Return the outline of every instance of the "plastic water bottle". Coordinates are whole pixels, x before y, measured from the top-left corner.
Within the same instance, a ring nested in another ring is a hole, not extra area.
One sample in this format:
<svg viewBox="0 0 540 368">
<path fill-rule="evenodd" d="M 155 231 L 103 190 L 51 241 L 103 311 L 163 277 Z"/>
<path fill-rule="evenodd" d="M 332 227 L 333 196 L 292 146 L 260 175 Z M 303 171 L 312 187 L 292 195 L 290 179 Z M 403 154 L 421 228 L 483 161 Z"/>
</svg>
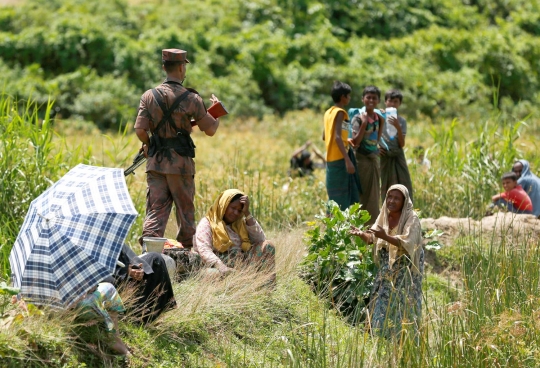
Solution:
<svg viewBox="0 0 540 368">
<path fill-rule="evenodd" d="M 393 107 L 388 107 L 386 110 L 386 131 L 391 140 L 392 139 L 397 135 L 397 130 L 393 125 L 388 122 L 388 119 L 392 116 L 396 118 L 397 120 L 397 109 Z"/>
</svg>

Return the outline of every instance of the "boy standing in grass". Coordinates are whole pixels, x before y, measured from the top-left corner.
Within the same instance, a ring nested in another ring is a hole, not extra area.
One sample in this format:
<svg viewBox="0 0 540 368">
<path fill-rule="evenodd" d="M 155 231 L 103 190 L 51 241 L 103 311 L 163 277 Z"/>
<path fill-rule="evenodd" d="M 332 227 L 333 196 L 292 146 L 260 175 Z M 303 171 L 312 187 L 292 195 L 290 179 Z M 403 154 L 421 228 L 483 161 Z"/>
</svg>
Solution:
<svg viewBox="0 0 540 368">
<path fill-rule="evenodd" d="M 395 136 L 391 137 L 386 128 L 382 132 L 382 138 L 379 145 L 380 149 L 381 190 L 381 197 L 383 200 L 389 188 L 395 184 L 403 184 L 408 190 L 412 202 L 413 199 L 412 183 L 407 163 L 403 149 L 407 130 L 407 121 L 399 114 L 397 118 L 393 116 L 387 117 L 387 124 L 392 125 L 396 130 Z M 392 107 L 397 110 L 401 105 L 403 98 L 402 93 L 396 89 L 391 89 L 385 95 L 385 102 L 386 108 Z"/>
<path fill-rule="evenodd" d="M 331 95 L 335 104 L 325 112 L 323 138 L 326 148 L 326 159 L 327 163 L 326 172 L 326 184 L 329 200 L 333 200 L 339 205 L 341 210 L 346 210 L 351 204 L 359 202 L 359 194 L 360 188 L 355 166 L 354 154 L 349 146 L 348 137 L 350 129 L 350 125 L 348 115 L 344 108 L 350 101 L 351 87 L 347 84 L 337 81 L 333 85 Z"/>
<path fill-rule="evenodd" d="M 359 127 L 358 132 L 351 141 L 354 147 L 358 147 L 356 151 L 356 159 L 361 189 L 360 200 L 362 207 L 370 213 L 371 217 L 367 224 L 373 224 L 377 218 L 379 214 L 380 180 L 379 153 L 378 146 L 384 126 L 384 118 L 378 114 L 375 110 L 380 100 L 380 90 L 374 86 L 369 86 L 364 89 L 362 99 L 365 106 L 365 111 L 355 116 L 352 122 L 353 126 L 358 125 Z"/>
<path fill-rule="evenodd" d="M 507 172 L 502 177 L 502 184 L 505 192 L 493 196 L 492 199 L 493 202 L 490 206 L 487 215 L 491 214 L 491 209 L 496 206 L 500 206 L 507 209 L 510 212 L 518 214 L 532 214 L 533 205 L 530 198 L 520 185 L 517 182 L 518 178 L 515 172 Z"/>
</svg>

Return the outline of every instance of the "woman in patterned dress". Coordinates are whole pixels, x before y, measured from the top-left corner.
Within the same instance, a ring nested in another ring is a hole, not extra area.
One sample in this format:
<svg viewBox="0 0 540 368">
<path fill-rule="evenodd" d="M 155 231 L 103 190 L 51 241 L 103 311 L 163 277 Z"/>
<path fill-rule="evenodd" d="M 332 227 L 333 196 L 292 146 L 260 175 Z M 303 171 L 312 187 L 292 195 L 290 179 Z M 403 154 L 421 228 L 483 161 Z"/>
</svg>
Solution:
<svg viewBox="0 0 540 368">
<path fill-rule="evenodd" d="M 379 267 L 374 283 L 370 298 L 368 322 L 372 333 L 387 337 L 398 337 L 410 326 L 417 335 L 421 317 L 422 295 L 422 281 L 424 265 L 424 252 L 422 246 L 422 238 L 420 221 L 414 210 L 406 187 L 398 184 L 390 187 L 380 213 L 373 227 L 365 232 L 355 228 L 351 229 L 351 234 L 361 237 L 366 243 L 375 245 L 375 260 Z"/>
<path fill-rule="evenodd" d="M 240 267 L 241 265 L 256 264 L 258 269 L 265 269 L 272 273 L 272 279 L 275 279 L 275 248 L 267 242 L 262 228 L 250 212 L 250 204 L 249 197 L 237 189 L 229 189 L 220 194 L 204 218 L 199 222 L 194 239 L 194 249 L 200 256 L 206 265 L 215 268 L 223 275 L 229 273 L 232 269 Z"/>
</svg>

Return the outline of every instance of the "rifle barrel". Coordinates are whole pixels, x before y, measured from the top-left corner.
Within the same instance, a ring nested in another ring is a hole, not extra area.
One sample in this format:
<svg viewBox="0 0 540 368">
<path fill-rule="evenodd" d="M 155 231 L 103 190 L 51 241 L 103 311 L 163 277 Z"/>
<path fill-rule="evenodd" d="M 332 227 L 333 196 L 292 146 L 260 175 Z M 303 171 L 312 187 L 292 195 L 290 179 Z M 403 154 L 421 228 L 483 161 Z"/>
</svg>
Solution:
<svg viewBox="0 0 540 368">
<path fill-rule="evenodd" d="M 125 170 L 124 171 L 124 175 L 127 176 L 131 174 L 134 174 L 134 171 L 144 163 L 145 163 L 147 159 L 146 158 L 142 152 L 139 152 L 133 161 L 133 164 Z"/>
</svg>

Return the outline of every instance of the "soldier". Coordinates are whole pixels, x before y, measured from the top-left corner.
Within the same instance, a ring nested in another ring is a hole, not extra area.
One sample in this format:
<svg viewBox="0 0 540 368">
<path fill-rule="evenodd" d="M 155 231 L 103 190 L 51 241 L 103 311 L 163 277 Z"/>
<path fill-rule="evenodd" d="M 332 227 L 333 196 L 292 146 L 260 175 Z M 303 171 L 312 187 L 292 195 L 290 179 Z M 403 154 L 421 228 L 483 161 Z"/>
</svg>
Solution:
<svg viewBox="0 0 540 368">
<path fill-rule="evenodd" d="M 195 211 L 194 204 L 195 186 L 194 182 L 195 168 L 195 147 L 190 135 L 192 130 L 191 119 L 207 136 L 213 136 L 219 127 L 219 120 L 214 118 L 208 113 L 200 96 L 186 89 L 182 84 L 185 78 L 188 60 L 186 51 L 178 49 L 163 49 L 162 54 L 162 68 L 167 74 L 166 80 L 154 89 L 147 91 L 142 95 L 134 128 L 138 138 L 143 144 L 142 148 L 148 159 L 146 166 L 147 182 L 146 215 L 143 226 L 143 232 L 139 241 L 142 245 L 142 237 L 163 237 L 173 203 L 175 204 L 178 229 L 176 238 L 186 248 L 192 247 L 196 226 L 194 216 Z M 218 102 L 217 96 L 212 95 L 211 102 Z"/>
</svg>

